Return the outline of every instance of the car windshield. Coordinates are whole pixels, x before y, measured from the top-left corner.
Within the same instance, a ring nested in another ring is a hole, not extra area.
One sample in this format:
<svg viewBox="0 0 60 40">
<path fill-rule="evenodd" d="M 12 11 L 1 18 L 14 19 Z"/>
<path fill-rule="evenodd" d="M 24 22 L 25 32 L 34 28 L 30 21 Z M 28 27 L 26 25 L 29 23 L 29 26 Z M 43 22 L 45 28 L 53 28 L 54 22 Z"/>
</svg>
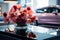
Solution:
<svg viewBox="0 0 60 40">
<path fill-rule="evenodd" d="M 46 7 L 44 8 L 38 9 L 37 8 L 36 13 L 50 13 L 55 12 L 60 13 L 60 9 L 56 7 Z"/>
</svg>

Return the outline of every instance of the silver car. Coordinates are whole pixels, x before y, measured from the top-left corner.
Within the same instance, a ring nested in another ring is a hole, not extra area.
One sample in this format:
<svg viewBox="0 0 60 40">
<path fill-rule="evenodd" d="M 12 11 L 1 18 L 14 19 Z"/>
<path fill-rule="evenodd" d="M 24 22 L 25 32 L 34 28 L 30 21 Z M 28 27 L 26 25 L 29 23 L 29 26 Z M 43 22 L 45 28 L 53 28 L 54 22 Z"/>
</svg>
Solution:
<svg viewBox="0 0 60 40">
<path fill-rule="evenodd" d="M 60 23 L 60 8 L 56 7 L 43 7 L 45 8 L 36 9 L 36 11 L 35 15 L 37 16 L 38 20 L 35 22 L 38 24 L 55 24 L 59 25 Z"/>
</svg>

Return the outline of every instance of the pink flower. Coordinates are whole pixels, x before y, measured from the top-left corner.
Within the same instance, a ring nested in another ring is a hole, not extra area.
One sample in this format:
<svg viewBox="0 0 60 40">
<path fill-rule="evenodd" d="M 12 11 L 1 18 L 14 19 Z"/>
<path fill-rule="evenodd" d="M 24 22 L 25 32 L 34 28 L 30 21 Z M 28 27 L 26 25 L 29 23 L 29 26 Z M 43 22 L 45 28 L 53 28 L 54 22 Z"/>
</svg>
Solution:
<svg viewBox="0 0 60 40">
<path fill-rule="evenodd" d="M 29 7 L 27 7 L 27 10 L 31 10 L 31 8 Z"/>
<path fill-rule="evenodd" d="M 17 17 L 16 22 L 18 22 L 23 23 L 23 24 L 27 22 L 26 15 L 23 13 Z"/>
<path fill-rule="evenodd" d="M 35 16 L 33 16 L 33 13 L 30 7 L 28 7 L 27 8 L 21 11 L 21 13 L 20 13 L 21 5 L 15 5 L 11 8 L 11 10 L 9 11 L 9 14 L 8 14 L 5 12 L 3 14 L 4 17 L 6 17 L 4 19 L 5 22 L 9 22 L 9 21 L 14 23 L 26 24 L 28 21 L 33 22 L 35 20 L 36 17 Z M 26 20 L 29 19 L 29 20 Z M 20 13 L 20 14 L 19 13 Z M 19 15 L 18 14 L 19 14 Z M 32 16 L 33 16 L 33 17 Z"/>
<path fill-rule="evenodd" d="M 5 11 L 3 14 L 4 17 L 7 17 L 7 13 Z"/>
<path fill-rule="evenodd" d="M 13 7 L 15 11 L 17 10 L 17 6 L 15 4 Z"/>
</svg>

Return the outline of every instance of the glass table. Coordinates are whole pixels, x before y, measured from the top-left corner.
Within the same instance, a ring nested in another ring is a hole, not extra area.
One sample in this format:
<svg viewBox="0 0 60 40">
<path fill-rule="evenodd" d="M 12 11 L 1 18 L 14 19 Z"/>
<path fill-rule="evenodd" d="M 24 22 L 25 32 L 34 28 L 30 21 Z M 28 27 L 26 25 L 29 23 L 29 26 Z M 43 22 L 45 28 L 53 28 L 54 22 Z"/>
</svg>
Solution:
<svg viewBox="0 0 60 40">
<path fill-rule="evenodd" d="M 32 32 L 36 34 L 37 36 L 36 40 L 42 40 L 52 37 L 57 36 L 57 30 L 47 28 L 39 26 L 29 25 L 29 23 L 27 27 L 28 31 L 27 29 L 28 32 Z M 4 25 L 0 26 L 0 31 L 6 32 L 4 31 L 8 29 L 6 28 L 11 28 L 11 30 L 14 30 L 14 28 L 17 28 L 15 24 L 12 24 L 8 25 Z M 12 34 L 14 34 L 13 32 Z M 15 34 L 16 34 L 16 33 L 15 32 Z"/>
</svg>

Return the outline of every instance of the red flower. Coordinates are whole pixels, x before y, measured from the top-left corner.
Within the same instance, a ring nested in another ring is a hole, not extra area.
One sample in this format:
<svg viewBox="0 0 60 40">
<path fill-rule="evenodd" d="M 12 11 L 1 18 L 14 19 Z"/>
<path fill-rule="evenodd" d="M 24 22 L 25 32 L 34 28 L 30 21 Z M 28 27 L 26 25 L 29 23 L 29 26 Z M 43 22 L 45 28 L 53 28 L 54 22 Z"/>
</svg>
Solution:
<svg viewBox="0 0 60 40">
<path fill-rule="evenodd" d="M 26 26 L 27 19 L 26 18 L 25 14 L 22 14 L 18 16 L 16 20 L 16 22 L 18 25 L 19 26 Z"/>
<path fill-rule="evenodd" d="M 10 20 L 6 17 L 5 19 L 4 19 L 5 24 L 6 23 Z"/>
<path fill-rule="evenodd" d="M 15 4 L 13 7 L 15 11 L 17 10 L 17 6 Z"/>
<path fill-rule="evenodd" d="M 36 16 L 34 16 L 31 18 L 31 22 L 34 22 L 36 18 Z"/>
<path fill-rule="evenodd" d="M 14 17 L 16 16 L 12 13 L 11 15 L 10 13 L 10 17 Z"/>
<path fill-rule="evenodd" d="M 31 31 L 28 35 L 29 38 L 36 38 L 36 34 L 35 34 L 32 32 Z"/>
<path fill-rule="evenodd" d="M 27 7 L 27 10 L 31 10 L 31 8 L 29 7 Z"/>
<path fill-rule="evenodd" d="M 9 23 L 9 21 L 14 23 L 25 24 L 27 22 L 33 22 L 35 19 L 36 18 L 31 16 L 33 16 L 33 13 L 30 7 L 25 8 L 27 9 L 21 10 L 21 12 L 19 12 L 21 8 L 21 5 L 14 5 L 11 9 L 8 15 L 7 14 L 5 11 L 3 14 L 3 16 L 8 18 L 7 20 L 5 17 L 5 21 L 8 21 Z M 31 20 L 26 20 L 29 19 Z M 19 13 L 20 13 L 20 14 L 19 15 Z"/>
<path fill-rule="evenodd" d="M 26 12 L 26 10 L 22 11 L 25 12 Z"/>
<path fill-rule="evenodd" d="M 16 21 L 22 23 L 26 23 L 27 19 L 26 21 L 26 16 L 23 12 L 22 14 L 18 16 Z"/>
<path fill-rule="evenodd" d="M 4 17 L 7 17 L 7 13 L 5 11 L 3 14 Z"/>
</svg>

